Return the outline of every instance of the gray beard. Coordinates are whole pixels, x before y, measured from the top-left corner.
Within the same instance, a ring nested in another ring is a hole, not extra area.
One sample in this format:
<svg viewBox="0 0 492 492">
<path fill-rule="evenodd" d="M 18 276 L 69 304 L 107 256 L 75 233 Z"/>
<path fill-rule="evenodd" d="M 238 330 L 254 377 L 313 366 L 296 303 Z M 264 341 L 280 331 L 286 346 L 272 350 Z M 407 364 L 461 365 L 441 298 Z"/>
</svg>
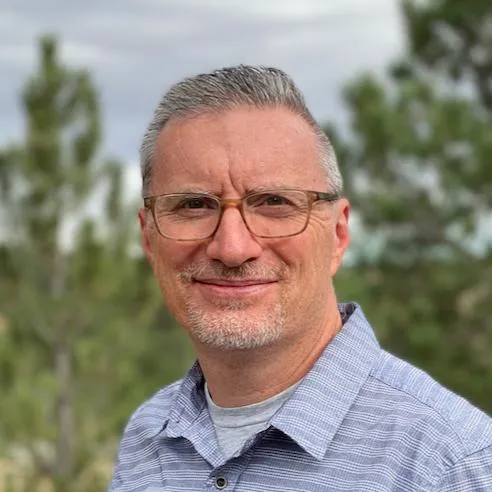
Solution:
<svg viewBox="0 0 492 492">
<path fill-rule="evenodd" d="M 188 321 L 188 328 L 191 335 L 201 343 L 214 348 L 227 349 L 245 350 L 263 347 L 273 344 L 281 337 L 285 320 L 285 311 L 281 303 L 277 303 L 273 309 L 261 315 L 253 315 L 238 302 L 225 304 L 213 312 L 205 312 L 190 303 L 187 307 Z"/>
<path fill-rule="evenodd" d="M 186 306 L 187 318 L 187 326 L 191 335 L 201 343 L 215 348 L 244 350 L 262 347 L 273 344 L 280 338 L 284 327 L 286 317 L 285 308 L 285 299 L 281 299 L 274 307 L 267 312 L 255 315 L 249 308 L 255 306 L 249 301 L 230 301 L 218 302 L 212 311 L 204 311 L 189 299 Z M 191 283 L 194 276 L 198 276 L 206 272 L 212 272 L 216 276 L 227 279 L 238 279 L 250 276 L 268 279 L 275 279 L 282 278 L 284 271 L 284 267 L 274 267 L 247 263 L 235 268 L 229 268 L 217 262 L 205 262 L 192 265 L 180 274 L 180 279 L 185 283 Z"/>
</svg>

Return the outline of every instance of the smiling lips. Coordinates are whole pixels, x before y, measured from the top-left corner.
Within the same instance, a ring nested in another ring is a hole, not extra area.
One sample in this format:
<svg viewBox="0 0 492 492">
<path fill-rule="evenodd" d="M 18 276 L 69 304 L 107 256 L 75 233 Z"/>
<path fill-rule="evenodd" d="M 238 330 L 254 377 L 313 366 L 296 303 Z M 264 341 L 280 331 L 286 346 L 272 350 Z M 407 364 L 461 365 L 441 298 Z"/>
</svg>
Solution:
<svg viewBox="0 0 492 492">
<path fill-rule="evenodd" d="M 256 295 L 264 291 L 277 280 L 263 279 L 234 279 L 212 278 L 199 279 L 194 279 L 194 282 L 206 293 L 213 296 L 226 297 L 240 297 L 252 295 Z"/>
<path fill-rule="evenodd" d="M 274 280 L 264 279 L 240 279 L 206 278 L 204 279 L 194 279 L 196 282 L 209 285 L 214 285 L 232 287 L 241 287 L 246 286 L 266 284 L 274 282 Z"/>
</svg>

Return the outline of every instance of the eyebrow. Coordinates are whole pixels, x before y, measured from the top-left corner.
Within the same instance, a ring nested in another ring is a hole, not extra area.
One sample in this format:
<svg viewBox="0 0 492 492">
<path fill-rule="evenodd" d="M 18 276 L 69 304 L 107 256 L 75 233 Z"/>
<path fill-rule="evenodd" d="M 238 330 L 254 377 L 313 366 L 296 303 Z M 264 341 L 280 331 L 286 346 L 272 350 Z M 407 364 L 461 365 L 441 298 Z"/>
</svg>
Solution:
<svg viewBox="0 0 492 492">
<path fill-rule="evenodd" d="M 280 190 L 296 189 L 295 185 L 278 184 L 278 183 L 275 185 L 269 184 L 256 186 L 252 188 L 248 188 L 247 193 L 247 194 L 252 193 L 266 191 L 273 190 L 271 191 Z"/>
<path fill-rule="evenodd" d="M 176 193 L 193 194 L 206 194 L 217 195 L 217 194 L 211 191 L 203 189 L 203 188 L 194 187 L 192 188 L 188 188 L 177 191 L 173 191 L 172 193 Z"/>
<path fill-rule="evenodd" d="M 267 184 L 265 185 L 260 185 L 249 188 L 246 189 L 245 194 L 246 195 L 253 193 L 273 190 L 271 191 L 286 189 L 296 189 L 294 185 L 278 184 L 274 185 L 272 184 Z M 222 192 L 207 190 L 203 188 L 193 187 L 171 192 L 174 193 L 197 194 L 203 194 L 212 195 L 220 197 L 224 194 Z"/>
</svg>

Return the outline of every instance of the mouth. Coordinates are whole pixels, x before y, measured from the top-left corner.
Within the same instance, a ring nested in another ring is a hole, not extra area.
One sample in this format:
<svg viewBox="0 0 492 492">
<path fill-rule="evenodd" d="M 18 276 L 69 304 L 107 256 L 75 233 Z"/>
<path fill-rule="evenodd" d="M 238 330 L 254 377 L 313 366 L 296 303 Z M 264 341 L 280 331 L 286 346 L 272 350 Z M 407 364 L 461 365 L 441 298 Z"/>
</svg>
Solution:
<svg viewBox="0 0 492 492">
<path fill-rule="evenodd" d="M 275 280 L 265 279 L 234 279 L 207 278 L 203 279 L 194 279 L 194 282 L 207 285 L 212 285 L 227 287 L 241 287 L 257 285 L 263 285 L 272 283 L 276 282 Z"/>
<path fill-rule="evenodd" d="M 262 279 L 232 279 L 210 278 L 193 279 L 193 282 L 200 290 L 205 297 L 216 298 L 228 298 L 232 299 L 252 297 L 264 295 L 278 280 Z"/>
</svg>

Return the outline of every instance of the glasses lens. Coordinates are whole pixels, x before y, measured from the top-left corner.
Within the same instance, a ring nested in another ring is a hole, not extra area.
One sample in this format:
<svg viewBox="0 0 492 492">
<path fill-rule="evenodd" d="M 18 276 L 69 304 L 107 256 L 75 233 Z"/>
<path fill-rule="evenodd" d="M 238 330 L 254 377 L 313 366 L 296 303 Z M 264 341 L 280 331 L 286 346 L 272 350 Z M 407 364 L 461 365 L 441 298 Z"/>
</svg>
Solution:
<svg viewBox="0 0 492 492">
<path fill-rule="evenodd" d="M 220 203 L 216 198 L 203 194 L 175 194 L 158 197 L 155 203 L 154 214 L 160 233 L 170 239 L 189 240 L 202 239 L 211 235 L 216 227 L 220 214 Z"/>
<path fill-rule="evenodd" d="M 249 227 L 253 234 L 264 237 L 278 237 L 294 235 L 300 233 L 304 228 L 307 222 L 309 213 L 309 201 L 305 193 L 301 191 L 281 190 L 275 190 L 273 191 L 265 191 L 249 195 L 245 200 L 244 209 L 244 214 Z"/>
</svg>

